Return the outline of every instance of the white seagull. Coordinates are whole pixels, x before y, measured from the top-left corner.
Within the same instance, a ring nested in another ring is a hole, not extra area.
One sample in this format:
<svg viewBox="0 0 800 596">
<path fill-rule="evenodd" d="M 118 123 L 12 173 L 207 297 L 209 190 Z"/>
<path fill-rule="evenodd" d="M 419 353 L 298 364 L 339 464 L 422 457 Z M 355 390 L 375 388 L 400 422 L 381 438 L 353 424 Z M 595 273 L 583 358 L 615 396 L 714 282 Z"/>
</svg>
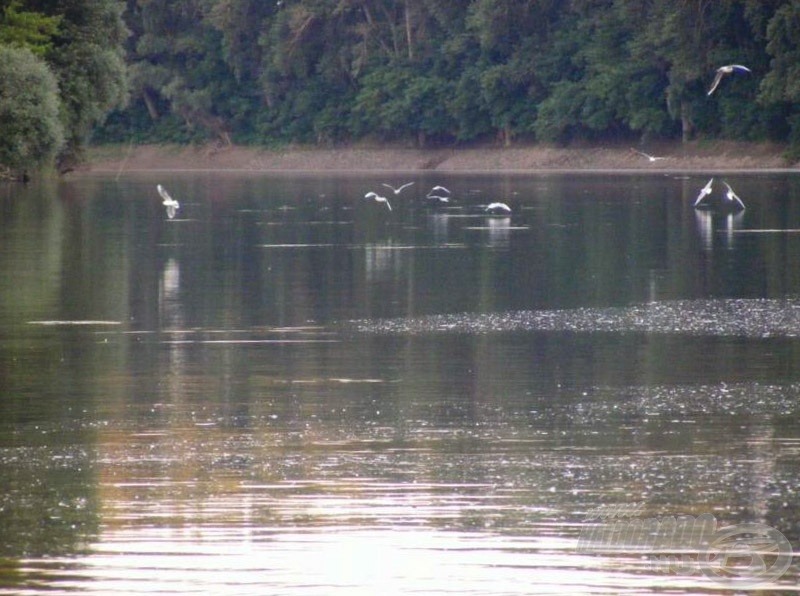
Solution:
<svg viewBox="0 0 800 596">
<path fill-rule="evenodd" d="M 743 202 L 735 193 L 731 187 L 727 182 L 723 181 L 723 182 L 727 188 L 726 197 L 728 201 L 738 204 L 742 210 L 746 208 Z"/>
<path fill-rule="evenodd" d="M 412 186 L 415 182 L 409 182 L 397 187 L 395 187 L 387 183 L 382 183 L 383 186 L 388 188 L 391 189 L 394 193 L 396 195 L 400 194 L 405 188 Z"/>
<path fill-rule="evenodd" d="M 657 162 L 655 161 L 666 159 L 666 157 L 656 156 L 651 155 L 633 148 L 630 150 L 648 159 L 649 162 Z"/>
<path fill-rule="evenodd" d="M 730 64 L 718 68 L 712 85 L 707 94 L 709 96 L 714 92 L 720 83 L 724 76 L 737 72 L 742 73 L 749 73 L 752 71 L 745 66 L 737 64 Z"/>
<path fill-rule="evenodd" d="M 389 211 L 392 211 L 392 208 L 387 198 L 381 196 L 374 192 L 366 193 L 364 198 L 373 198 L 376 202 L 380 202 L 385 204 Z"/>
<path fill-rule="evenodd" d="M 711 178 L 701 190 L 693 206 L 693 207 L 697 207 L 703 200 L 707 196 L 711 194 L 712 188 L 713 178 Z"/>
<path fill-rule="evenodd" d="M 500 202 L 493 202 L 486 206 L 484 211 L 490 214 L 495 215 L 509 215 L 511 212 L 511 208 L 507 204 Z"/>
<path fill-rule="evenodd" d="M 159 184 L 157 186 L 157 190 L 159 194 L 163 200 L 162 204 L 166 207 L 167 215 L 169 219 L 173 219 L 175 217 L 176 213 L 179 208 L 179 204 L 177 200 L 173 199 L 165 189 Z"/>
</svg>

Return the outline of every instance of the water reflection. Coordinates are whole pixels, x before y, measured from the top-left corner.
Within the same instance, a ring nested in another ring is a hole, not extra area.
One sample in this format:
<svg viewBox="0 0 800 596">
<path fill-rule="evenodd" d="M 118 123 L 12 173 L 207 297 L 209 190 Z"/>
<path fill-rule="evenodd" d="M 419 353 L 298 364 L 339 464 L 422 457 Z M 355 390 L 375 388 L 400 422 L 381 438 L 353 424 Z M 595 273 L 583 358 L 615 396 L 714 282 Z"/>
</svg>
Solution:
<svg viewBox="0 0 800 596">
<path fill-rule="evenodd" d="M 733 214 L 719 215 L 709 211 L 695 211 L 695 216 L 699 233 L 704 247 L 706 251 L 711 252 L 714 246 L 716 236 L 719 236 L 725 248 L 729 250 L 733 249 L 737 231 L 741 229 L 744 221 L 744 214 L 741 212 Z"/>
<path fill-rule="evenodd" d="M 0 516 L 0 593 L 51 592 L 364 593 L 707 593 L 721 589 L 694 568 L 668 575 L 640 552 L 582 553 L 575 549 L 588 512 L 598 506 L 640 503 L 646 517 L 712 514 L 724 524 L 757 522 L 776 528 L 797 546 L 800 377 L 797 371 L 800 234 L 762 232 L 793 229 L 800 212 L 800 182 L 791 176 L 736 180 L 735 187 L 752 198 L 739 218 L 702 220 L 691 207 L 698 180 L 640 176 L 451 177 L 420 175 L 391 213 L 362 209 L 365 190 L 381 185 L 377 177 L 187 176 L 164 180 L 191 221 L 167 223 L 149 177 L 71 180 L 64 188 L 31 186 L 2 199 L 0 345 Z M 411 190 L 431 188 L 436 182 L 453 189 L 459 208 L 431 212 Z M 493 197 L 514 197 L 512 218 L 486 218 L 477 207 Z M 795 589 L 798 575 L 794 568 L 764 589 Z M 768 197 L 747 189 L 774 188 Z"/>
</svg>

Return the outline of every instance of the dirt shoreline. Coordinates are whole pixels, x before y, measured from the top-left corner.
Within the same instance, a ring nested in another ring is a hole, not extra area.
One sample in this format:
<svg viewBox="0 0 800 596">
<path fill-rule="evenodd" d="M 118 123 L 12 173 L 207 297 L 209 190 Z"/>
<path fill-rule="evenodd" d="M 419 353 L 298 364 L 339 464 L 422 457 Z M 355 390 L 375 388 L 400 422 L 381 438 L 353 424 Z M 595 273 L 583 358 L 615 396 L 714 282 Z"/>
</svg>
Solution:
<svg viewBox="0 0 800 596">
<path fill-rule="evenodd" d="M 641 149 L 662 158 L 652 162 L 627 146 L 612 147 L 592 146 L 566 148 L 543 145 L 534 145 L 504 148 L 494 147 L 421 150 L 385 147 L 351 147 L 328 149 L 296 147 L 281 149 L 268 149 L 240 146 L 167 146 L 157 145 L 95 147 L 90 150 L 88 163 L 75 173 L 119 174 L 126 172 L 177 171 L 314 172 L 365 172 L 394 171 L 414 172 L 429 171 L 462 173 L 473 172 L 497 172 L 648 171 L 664 172 L 687 171 L 792 171 L 800 169 L 800 163 L 790 163 L 784 158 L 785 147 L 780 145 L 725 142 L 661 144 Z"/>
</svg>

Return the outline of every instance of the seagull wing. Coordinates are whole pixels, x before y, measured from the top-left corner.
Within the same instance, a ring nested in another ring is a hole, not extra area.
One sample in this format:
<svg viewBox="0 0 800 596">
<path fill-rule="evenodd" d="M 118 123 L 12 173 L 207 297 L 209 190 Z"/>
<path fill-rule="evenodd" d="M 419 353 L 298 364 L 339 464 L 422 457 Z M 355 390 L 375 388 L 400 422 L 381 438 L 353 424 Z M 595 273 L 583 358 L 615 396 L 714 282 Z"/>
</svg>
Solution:
<svg viewBox="0 0 800 596">
<path fill-rule="evenodd" d="M 389 189 L 391 189 L 396 195 L 399 191 L 399 189 L 387 183 L 382 183 L 382 187 L 383 186 Z"/>
<path fill-rule="evenodd" d="M 442 186 L 435 186 L 430 190 L 428 194 L 429 196 L 437 192 L 441 191 L 445 193 L 450 194 L 450 190 Z"/>
<path fill-rule="evenodd" d="M 176 205 L 169 203 L 166 208 L 167 215 L 169 219 L 173 219 L 175 217 L 177 209 Z"/>
<path fill-rule="evenodd" d="M 159 184 L 157 186 L 157 190 L 159 194 L 164 201 L 171 201 L 172 199 L 168 192 Z"/>
<path fill-rule="evenodd" d="M 384 198 L 382 198 L 382 203 L 383 201 L 386 205 L 389 211 L 392 211 L 392 208 L 390 203 L 389 203 L 388 199 Z"/>
<path fill-rule="evenodd" d="M 748 73 L 752 72 L 748 67 L 741 65 L 737 64 L 733 64 L 729 66 L 734 70 L 738 72 L 746 72 Z"/>
<path fill-rule="evenodd" d="M 413 181 L 411 182 L 409 182 L 402 185 L 394 192 L 399 193 L 406 188 L 411 186 L 415 183 Z"/>
<path fill-rule="evenodd" d="M 717 72 L 711 87 L 707 93 L 709 97 L 716 89 L 720 83 L 725 73 L 721 68 Z"/>
<path fill-rule="evenodd" d="M 508 213 L 512 212 L 510 208 L 507 204 L 499 202 L 495 202 L 490 204 L 486 207 L 485 211 L 502 211 Z"/>
</svg>

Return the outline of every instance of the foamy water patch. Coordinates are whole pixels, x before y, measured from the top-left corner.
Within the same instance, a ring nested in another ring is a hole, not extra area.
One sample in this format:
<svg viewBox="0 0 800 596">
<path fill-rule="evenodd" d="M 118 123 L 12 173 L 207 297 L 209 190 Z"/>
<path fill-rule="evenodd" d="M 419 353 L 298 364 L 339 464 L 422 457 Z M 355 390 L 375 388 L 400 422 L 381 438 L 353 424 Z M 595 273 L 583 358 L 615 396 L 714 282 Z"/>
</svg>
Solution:
<svg viewBox="0 0 800 596">
<path fill-rule="evenodd" d="M 492 313 L 471 314 L 467 313 L 433 315 L 421 317 L 355 321 L 351 323 L 358 332 L 385 334 L 458 333 L 477 334 L 522 331 L 541 331 L 595 333 L 633 333 L 684 334 L 702 336 L 779 337 L 800 337 L 800 299 L 710 299 L 654 302 L 623 307 L 592 307 L 558 310 L 527 310 Z"/>
</svg>

